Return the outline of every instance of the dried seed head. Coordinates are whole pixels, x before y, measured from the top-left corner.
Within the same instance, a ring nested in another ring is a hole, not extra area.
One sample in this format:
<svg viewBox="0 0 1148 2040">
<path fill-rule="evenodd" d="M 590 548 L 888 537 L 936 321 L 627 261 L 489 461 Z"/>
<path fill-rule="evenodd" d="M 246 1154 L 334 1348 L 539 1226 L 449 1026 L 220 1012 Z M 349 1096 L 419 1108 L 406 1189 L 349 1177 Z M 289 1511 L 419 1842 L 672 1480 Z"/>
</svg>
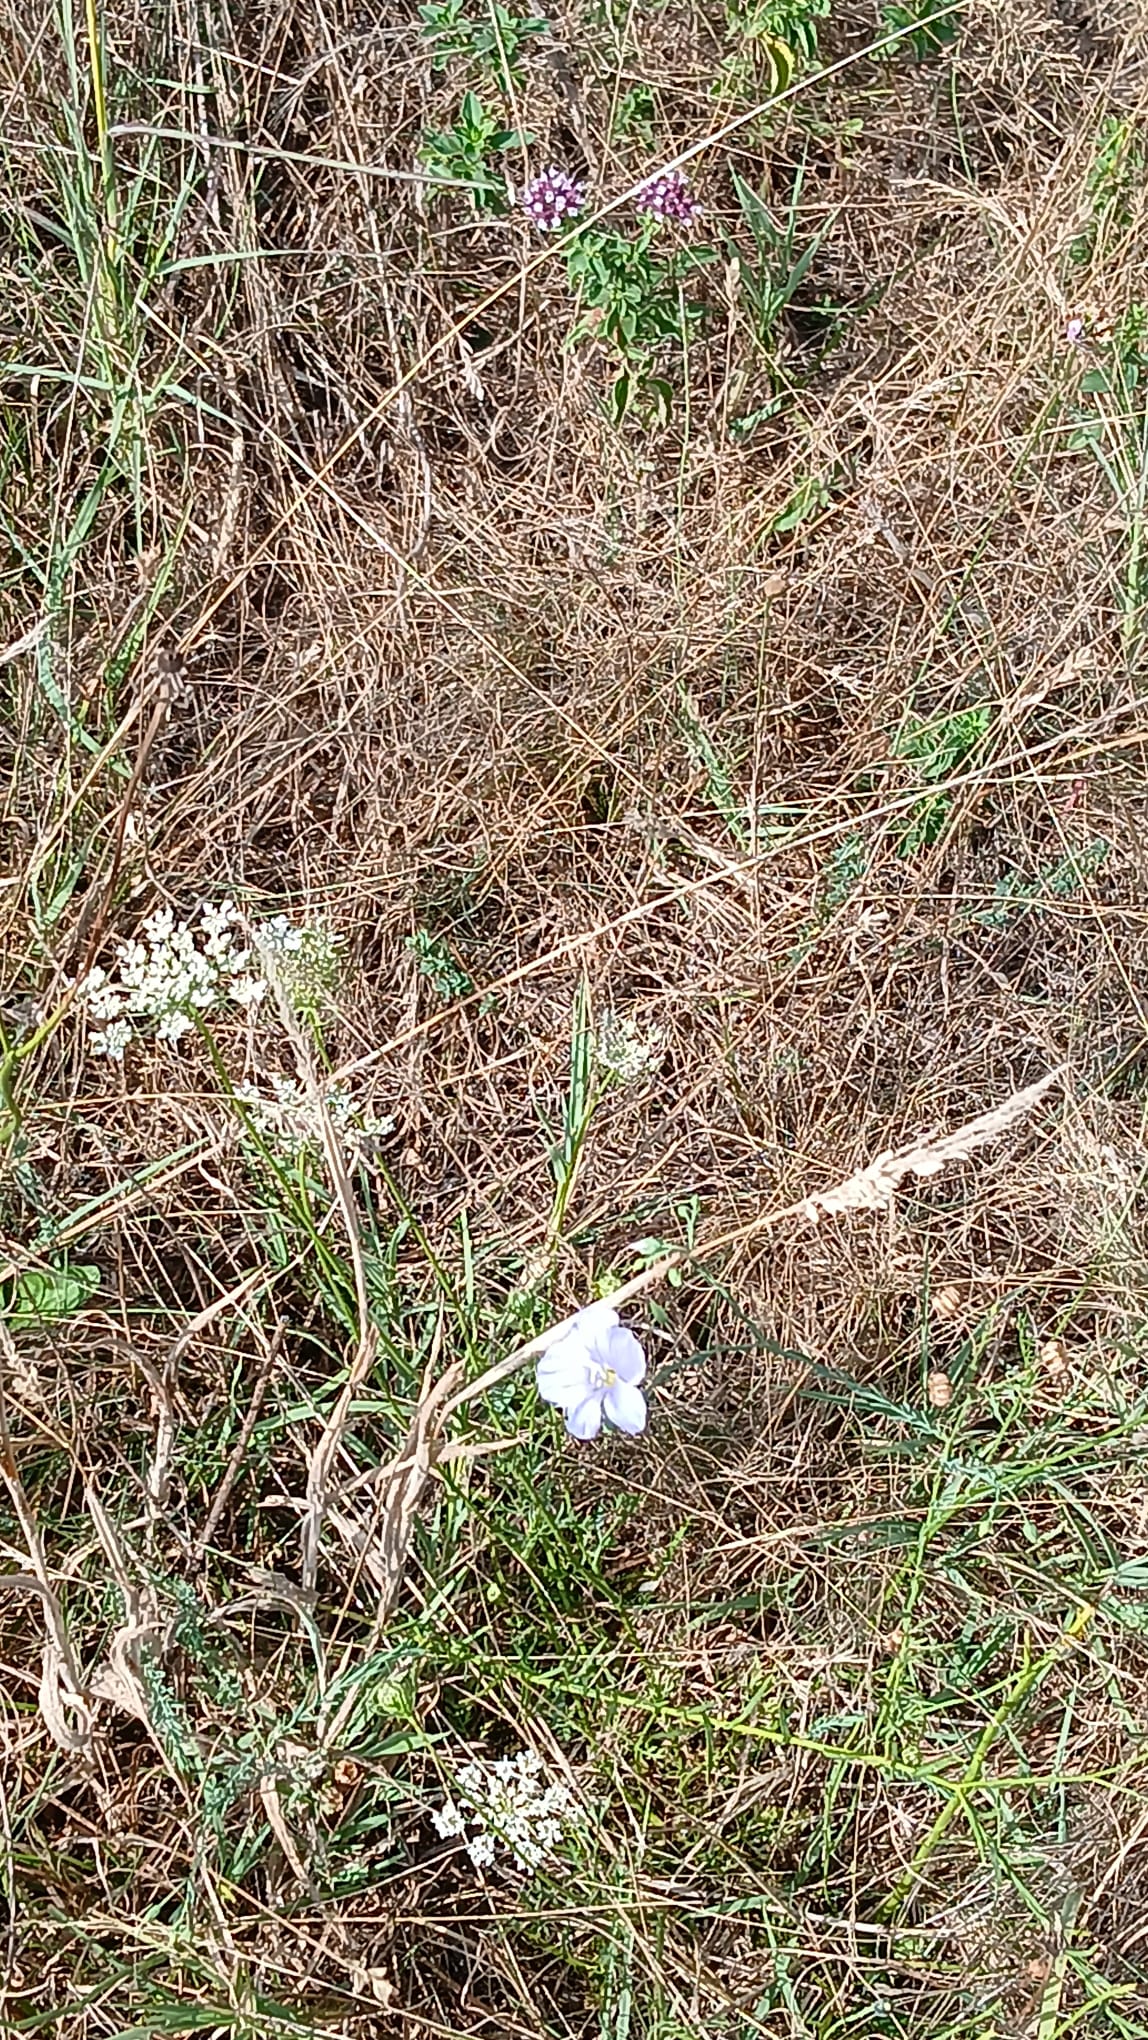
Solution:
<svg viewBox="0 0 1148 2040">
<path fill-rule="evenodd" d="M 928 1401 L 932 1407 L 939 1409 L 947 1408 L 953 1400 L 953 1386 L 949 1376 L 942 1370 L 932 1370 L 928 1376 L 926 1385 Z"/>
<path fill-rule="evenodd" d="M 966 1300 L 966 1289 L 964 1285 L 950 1282 L 943 1285 L 933 1292 L 930 1299 L 930 1314 L 937 1322 L 950 1322 L 959 1315 Z"/>
<path fill-rule="evenodd" d="M 950 1165 L 967 1159 L 982 1146 L 1012 1128 L 1065 1073 L 1059 1067 L 951 1133 L 880 1154 L 857 1173 L 828 1189 L 811 1193 L 798 1208 L 816 1224 L 824 1214 L 837 1214 L 860 1210 L 888 1210 L 899 1187 L 906 1177 L 929 1178 Z"/>
<path fill-rule="evenodd" d="M 1069 1372 L 1069 1360 L 1065 1342 L 1057 1336 L 1043 1342 L 1039 1350 L 1039 1360 L 1046 1374 L 1053 1379 L 1061 1378 Z"/>
</svg>

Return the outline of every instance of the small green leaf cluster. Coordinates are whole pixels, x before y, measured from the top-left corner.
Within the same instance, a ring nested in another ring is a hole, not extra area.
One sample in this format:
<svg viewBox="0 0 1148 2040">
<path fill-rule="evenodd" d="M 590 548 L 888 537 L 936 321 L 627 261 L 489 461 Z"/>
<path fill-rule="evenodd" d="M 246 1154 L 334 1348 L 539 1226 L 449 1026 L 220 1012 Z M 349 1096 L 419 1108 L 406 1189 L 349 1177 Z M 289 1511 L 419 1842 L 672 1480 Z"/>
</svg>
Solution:
<svg viewBox="0 0 1148 2040">
<path fill-rule="evenodd" d="M 1134 204 L 1148 170 L 1148 153 L 1143 128 L 1130 116 L 1109 116 L 1101 123 L 1095 155 L 1086 179 L 1087 219 L 1068 250 L 1071 262 L 1078 268 L 1088 267 L 1103 248 L 1117 243 L 1132 225 Z"/>
<path fill-rule="evenodd" d="M 549 23 L 542 17 L 516 15 L 497 0 L 491 0 L 476 19 L 467 12 L 468 0 L 429 0 L 419 8 L 423 38 L 431 47 L 433 71 L 444 72 L 454 63 L 488 81 L 506 102 L 512 88 L 523 82 L 519 55 L 526 42 L 549 32 Z M 525 147 L 533 137 L 505 125 L 502 116 L 487 109 L 476 90 L 468 89 L 451 128 L 424 131 L 418 161 L 434 180 L 466 189 L 476 214 L 505 214 L 508 209 L 507 185 L 497 161 L 509 151 Z"/>
<path fill-rule="evenodd" d="M 713 90 L 720 97 L 737 96 L 750 88 L 756 95 L 765 81 L 774 95 L 785 91 L 803 65 L 814 63 L 818 55 L 819 24 L 831 14 L 831 0 L 726 0 L 726 37 L 731 51 L 722 64 Z"/>
<path fill-rule="evenodd" d="M 489 0 L 479 18 L 470 17 L 467 0 L 427 0 L 419 9 L 422 38 L 432 49 L 432 69 L 443 73 L 452 62 L 459 61 L 488 74 L 501 89 L 508 79 L 517 85 L 522 79 L 519 51 L 528 40 L 549 33 L 549 22 L 543 17 L 515 15 L 498 0 Z"/>
<path fill-rule="evenodd" d="M 942 784 L 963 766 L 987 734 L 992 712 L 986 703 L 929 720 L 909 716 L 894 746 L 895 755 L 913 764 L 920 779 L 931 790 L 913 809 L 899 845 L 902 856 L 932 845 L 939 839 L 951 811 L 952 797 Z"/>
<path fill-rule="evenodd" d="M 889 31 L 902 31 L 901 41 L 895 46 L 895 52 L 906 51 L 916 62 L 923 62 L 955 42 L 961 25 L 962 7 L 945 4 L 947 0 L 886 0 L 881 10 L 881 25 Z"/>
<path fill-rule="evenodd" d="M 584 228 L 571 242 L 565 254 L 568 280 L 582 310 L 571 334 L 571 343 L 593 336 L 610 344 L 621 358 L 622 371 L 612 390 L 613 420 L 619 423 L 636 401 L 645 401 L 662 423 L 667 419 L 672 398 L 671 384 L 653 372 L 656 353 L 667 342 L 685 347 L 704 318 L 706 306 L 686 295 L 688 279 L 714 260 L 714 249 L 703 246 L 678 247 L 666 256 L 653 251 L 660 223 L 648 218 L 633 238 L 615 229 Z"/>
<path fill-rule="evenodd" d="M 406 938 L 406 946 L 414 956 L 421 976 L 425 977 L 444 1001 L 451 1001 L 468 996 L 474 989 L 473 981 L 466 971 L 456 962 L 444 940 L 424 928 L 419 928 L 413 935 Z"/>
<path fill-rule="evenodd" d="M 508 210 L 506 179 L 492 160 L 524 146 L 531 138 L 522 132 L 504 127 L 499 117 L 487 111 L 476 93 L 468 90 L 452 128 L 439 131 L 424 130 L 418 160 L 434 179 L 466 189 L 476 213 L 504 215 Z"/>
</svg>

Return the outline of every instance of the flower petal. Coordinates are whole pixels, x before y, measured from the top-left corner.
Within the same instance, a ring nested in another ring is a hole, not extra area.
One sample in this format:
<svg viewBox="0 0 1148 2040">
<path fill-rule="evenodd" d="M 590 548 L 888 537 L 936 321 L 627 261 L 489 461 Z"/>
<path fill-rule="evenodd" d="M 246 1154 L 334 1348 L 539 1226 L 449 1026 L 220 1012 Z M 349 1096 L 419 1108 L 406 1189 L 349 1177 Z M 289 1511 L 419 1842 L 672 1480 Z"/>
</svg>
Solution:
<svg viewBox="0 0 1148 2040">
<path fill-rule="evenodd" d="M 605 1302 L 596 1302 L 582 1308 L 575 1316 L 566 1336 L 576 1336 L 585 1347 L 592 1351 L 605 1347 L 611 1330 L 619 1324 L 618 1313 Z"/>
<path fill-rule="evenodd" d="M 605 1413 L 611 1423 L 619 1430 L 631 1436 L 640 1435 L 646 1427 L 647 1409 L 645 1399 L 637 1387 L 619 1379 L 610 1386 L 603 1399 Z M 572 1420 L 568 1417 L 568 1428 Z"/>
<path fill-rule="evenodd" d="M 584 1441 L 597 1437 L 601 1428 L 602 1418 L 602 1397 L 597 1393 L 586 1396 L 577 1406 L 564 1410 L 566 1429 L 571 1436 Z"/>
<path fill-rule="evenodd" d="M 561 1338 L 541 1356 L 536 1365 L 536 1385 L 543 1399 L 563 1409 L 568 1409 L 583 1400 L 592 1387 L 594 1377 L 590 1358 L 581 1339 L 572 1334 Z"/>
<path fill-rule="evenodd" d="M 642 1346 L 632 1332 L 626 1327 L 619 1324 L 610 1331 L 604 1354 L 605 1361 L 623 1383 L 637 1384 L 644 1378 L 646 1371 L 646 1360 Z"/>
</svg>

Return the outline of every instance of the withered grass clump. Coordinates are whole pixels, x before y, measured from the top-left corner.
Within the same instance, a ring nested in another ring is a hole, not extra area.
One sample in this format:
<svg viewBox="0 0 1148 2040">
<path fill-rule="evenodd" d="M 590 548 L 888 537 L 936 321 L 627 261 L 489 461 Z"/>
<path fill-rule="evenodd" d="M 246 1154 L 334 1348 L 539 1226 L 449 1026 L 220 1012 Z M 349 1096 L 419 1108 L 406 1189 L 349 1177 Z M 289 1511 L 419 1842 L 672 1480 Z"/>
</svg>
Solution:
<svg viewBox="0 0 1148 2040">
<path fill-rule="evenodd" d="M 1139 6 L 678 0 L 439 4 L 26 8 L 0 0 L 3 832 L 0 1081 L 0 2026 L 65 2039 L 174 2032 L 712 2040 L 1140 2035 L 1148 2018 L 1147 1646 L 1144 885 L 1148 551 L 1148 36 Z M 287 959 L 262 998 L 109 1061 L 93 1054 L 84 980 L 162 908 L 180 923 L 226 900 Z M 651 1358 L 649 1433 L 576 1451 L 513 1362 L 579 1304 L 622 1291 Z M 492 1840 L 485 1870 L 433 1819 L 466 1777 L 519 1752 L 577 1814 L 555 1858 L 528 1876 Z M 588 192 L 580 240 L 534 230 L 520 192 L 551 165 Z M 652 177 L 681 165 L 661 222 L 634 202 Z"/>
</svg>

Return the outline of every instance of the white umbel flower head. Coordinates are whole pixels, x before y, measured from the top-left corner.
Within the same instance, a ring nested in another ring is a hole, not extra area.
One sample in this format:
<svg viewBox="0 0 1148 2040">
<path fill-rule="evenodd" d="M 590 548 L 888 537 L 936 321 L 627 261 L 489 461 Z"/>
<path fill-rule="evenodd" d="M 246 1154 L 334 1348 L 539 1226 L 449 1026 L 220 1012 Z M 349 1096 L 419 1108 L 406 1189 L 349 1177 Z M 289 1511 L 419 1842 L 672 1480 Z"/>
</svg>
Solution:
<svg viewBox="0 0 1148 2040">
<path fill-rule="evenodd" d="M 603 1014 L 595 1032 L 594 1055 L 601 1074 L 621 1086 L 636 1083 L 657 1073 L 664 1058 L 665 1042 L 663 1034 L 656 1028 L 642 1029 L 634 1017 L 609 1010 Z"/>
<path fill-rule="evenodd" d="M 644 1350 L 632 1332 L 621 1324 L 616 1310 L 601 1302 L 582 1309 L 550 1345 L 536 1364 L 536 1383 L 541 1397 L 561 1409 L 569 1435 L 581 1440 L 597 1438 L 604 1418 L 615 1428 L 633 1437 L 643 1433 L 647 1419 L 647 1405 L 638 1385 L 646 1374 Z"/>
<path fill-rule="evenodd" d="M 216 906 L 201 902 L 194 922 L 177 921 L 171 908 L 161 908 L 144 919 L 138 936 L 116 948 L 116 977 L 97 965 L 77 987 L 90 1019 L 102 1024 L 90 1037 L 91 1052 L 122 1063 L 126 1046 L 139 1033 L 173 1045 L 196 1027 L 196 1017 L 229 1002 L 248 1007 L 256 1005 L 267 987 L 253 967 L 253 955 L 242 939 L 242 918 L 231 900 Z"/>
<path fill-rule="evenodd" d="M 441 1808 L 431 1809 L 430 1820 L 442 1839 L 463 1838 L 472 1864 L 482 1870 L 495 1865 L 500 1847 L 509 1853 L 519 1871 L 530 1872 L 541 1867 L 579 1816 L 570 1788 L 562 1781 L 546 1782 L 542 1756 L 528 1747 L 513 1757 L 474 1761 L 462 1766 L 457 1773 L 458 1798 L 448 1797 Z"/>
</svg>

